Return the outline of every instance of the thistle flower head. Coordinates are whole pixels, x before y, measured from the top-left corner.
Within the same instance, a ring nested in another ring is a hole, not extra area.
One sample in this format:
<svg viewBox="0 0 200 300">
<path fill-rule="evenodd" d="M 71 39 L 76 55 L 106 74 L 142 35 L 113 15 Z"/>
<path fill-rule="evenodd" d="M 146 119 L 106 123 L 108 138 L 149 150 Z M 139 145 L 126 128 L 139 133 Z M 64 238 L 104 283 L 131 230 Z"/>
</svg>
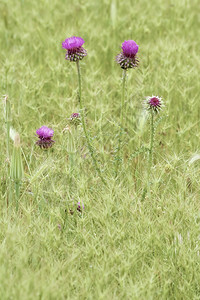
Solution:
<svg viewBox="0 0 200 300">
<path fill-rule="evenodd" d="M 137 54 L 139 46 L 138 46 L 134 40 L 127 40 L 127 41 L 125 40 L 122 44 L 122 48 L 121 46 L 124 55 L 127 57 L 133 57 Z"/>
<path fill-rule="evenodd" d="M 162 109 L 164 105 L 161 97 L 155 96 L 151 96 L 153 97 L 147 97 L 144 104 L 146 109 L 148 110 L 152 110 L 153 112 L 157 113 Z"/>
<path fill-rule="evenodd" d="M 138 66 L 139 61 L 136 55 L 139 47 L 134 40 L 125 40 L 122 44 L 122 52 L 117 55 L 116 57 L 116 61 L 120 66 L 123 69 L 134 68 Z"/>
<path fill-rule="evenodd" d="M 53 137 L 54 131 L 50 128 L 49 128 L 46 126 L 42 126 L 42 127 L 36 130 L 36 134 L 40 137 L 38 138 L 49 138 Z"/>
<path fill-rule="evenodd" d="M 62 43 L 62 47 L 67 50 L 69 50 L 81 47 L 84 43 L 85 42 L 81 37 L 77 37 L 73 36 L 73 37 L 68 38 L 64 41 Z"/>
<path fill-rule="evenodd" d="M 46 149 L 52 147 L 52 146 L 55 141 L 54 142 L 51 138 L 53 137 L 54 131 L 52 129 L 45 126 L 42 126 L 42 127 L 36 130 L 36 135 L 37 133 L 39 140 L 35 143 L 41 147 L 39 148 L 42 148 Z"/>
<path fill-rule="evenodd" d="M 62 42 L 62 47 L 67 50 L 66 55 L 66 60 L 74 61 L 75 62 L 79 60 L 81 60 L 87 55 L 87 51 L 81 46 L 83 45 L 85 41 L 80 37 L 77 37 L 73 36 L 69 38 Z"/>
</svg>

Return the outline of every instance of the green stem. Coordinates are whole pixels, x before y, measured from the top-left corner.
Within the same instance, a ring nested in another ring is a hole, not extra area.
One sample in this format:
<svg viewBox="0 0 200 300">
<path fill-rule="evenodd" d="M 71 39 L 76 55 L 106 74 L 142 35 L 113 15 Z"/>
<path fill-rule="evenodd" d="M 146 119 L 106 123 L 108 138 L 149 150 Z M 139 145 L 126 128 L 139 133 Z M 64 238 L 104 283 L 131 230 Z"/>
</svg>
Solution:
<svg viewBox="0 0 200 300">
<path fill-rule="evenodd" d="M 124 111 L 125 95 L 125 90 L 126 74 L 126 69 L 123 70 L 122 85 L 122 91 L 121 106 L 121 112 L 120 121 L 120 125 L 123 131 Z"/>
<path fill-rule="evenodd" d="M 120 130 L 119 134 L 118 145 L 116 159 L 117 159 L 116 163 L 115 176 L 117 177 L 119 169 L 119 164 L 121 157 L 121 151 L 122 135 L 124 123 L 124 113 L 125 95 L 125 91 L 126 73 L 126 69 L 123 70 L 122 83 L 122 91 L 121 104 L 120 121 Z"/>
<path fill-rule="evenodd" d="M 69 158 L 70 168 L 70 172 L 69 177 L 70 175 L 70 181 L 69 179 L 70 183 L 69 185 L 70 193 L 71 194 L 73 193 L 71 193 L 73 190 L 73 186 L 72 188 L 73 183 L 74 171 L 74 153 L 69 153 Z"/>
<path fill-rule="evenodd" d="M 7 149 L 7 157 L 9 160 L 10 156 L 10 125 L 11 111 L 10 102 L 8 98 L 6 98 L 5 101 L 6 101 L 5 105 L 6 109 L 6 131 L 7 135 L 6 133 L 7 137 L 6 141 Z"/>
<path fill-rule="evenodd" d="M 154 114 L 152 110 L 151 113 L 151 122 L 150 127 L 151 125 L 150 130 L 150 139 L 149 156 L 148 173 L 148 190 L 150 194 L 150 181 L 152 166 L 153 157 L 154 141 Z"/>
<path fill-rule="evenodd" d="M 7 169 L 8 187 L 8 191 L 6 203 L 7 207 L 8 207 L 10 202 L 12 199 L 11 185 L 11 181 L 9 169 L 10 157 L 10 132 L 11 114 L 11 109 L 10 102 L 8 98 L 8 96 L 6 96 L 5 99 L 6 117 L 6 139 L 7 157 L 8 162 L 7 165 Z"/>
<path fill-rule="evenodd" d="M 82 125 L 86 140 L 88 148 L 94 164 L 96 170 L 100 178 L 105 185 L 107 185 L 106 181 L 104 179 L 101 174 L 101 172 L 98 166 L 94 153 L 92 146 L 90 142 L 90 140 L 89 136 L 87 132 L 85 121 L 85 119 L 83 107 L 81 93 L 81 75 L 79 61 L 78 59 L 77 64 L 78 79 L 79 91 L 78 95 L 79 99 L 79 103 L 81 112 L 81 119 Z"/>
</svg>

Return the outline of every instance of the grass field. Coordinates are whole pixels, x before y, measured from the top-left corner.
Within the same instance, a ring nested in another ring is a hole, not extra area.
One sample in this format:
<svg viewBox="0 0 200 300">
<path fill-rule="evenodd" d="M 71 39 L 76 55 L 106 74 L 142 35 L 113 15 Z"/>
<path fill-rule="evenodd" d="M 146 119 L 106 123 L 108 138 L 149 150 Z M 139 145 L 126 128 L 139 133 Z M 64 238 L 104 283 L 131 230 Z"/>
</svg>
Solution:
<svg viewBox="0 0 200 300">
<path fill-rule="evenodd" d="M 0 173 L 1 182 L 0 201 L 1 214 L 0 221 L 0 299 L 26 300 L 33 299 L 145 299 L 200 299 L 200 195 L 199 182 L 200 162 L 196 155 L 200 153 L 200 122 L 199 81 L 200 51 L 198 30 L 200 26 L 198 11 L 200 7 L 199 0 L 150 1 L 112 0 L 93 1 L 89 0 L 60 1 L 0 0 L 0 96 L 8 95 L 11 106 L 11 127 L 20 134 L 23 155 L 24 177 L 20 191 L 19 208 L 16 212 L 16 195 L 12 184 L 12 194 L 7 207 L 10 160 L 6 150 L 6 127 L 2 102 L 1 100 Z M 82 97 L 84 102 L 87 128 L 97 161 L 107 185 L 102 184 L 94 166 L 80 125 L 74 134 L 76 151 L 70 156 L 69 132 L 66 128 L 68 119 L 72 113 L 79 112 L 77 76 L 76 64 L 65 61 L 65 51 L 61 45 L 62 41 L 73 35 L 83 37 L 88 54 L 80 63 L 82 75 Z M 139 46 L 139 68 L 129 71 L 126 85 L 124 131 L 122 135 L 123 155 L 118 178 L 115 177 L 115 153 L 118 142 L 122 78 L 122 71 L 115 61 L 115 57 L 121 50 L 121 43 L 127 39 L 134 39 Z M 166 106 L 160 113 L 161 119 L 156 129 L 153 166 L 150 181 L 150 193 L 146 194 L 148 161 L 148 153 L 138 151 L 149 146 L 149 120 L 144 118 L 143 99 L 151 94 L 161 96 Z M 48 152 L 37 147 L 35 131 L 43 125 L 53 128 L 55 144 Z M 86 208 L 80 213 L 75 209 L 79 200 Z M 10 138 L 10 154 L 14 143 Z M 69 214 L 70 208 L 75 214 Z"/>
</svg>

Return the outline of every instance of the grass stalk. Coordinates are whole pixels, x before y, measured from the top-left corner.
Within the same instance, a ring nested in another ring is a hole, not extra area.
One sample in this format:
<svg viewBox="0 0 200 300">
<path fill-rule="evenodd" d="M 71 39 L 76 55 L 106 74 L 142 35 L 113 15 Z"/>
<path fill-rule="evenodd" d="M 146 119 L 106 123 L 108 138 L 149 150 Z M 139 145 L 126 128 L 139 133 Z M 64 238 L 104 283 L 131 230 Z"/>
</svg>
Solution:
<svg viewBox="0 0 200 300">
<path fill-rule="evenodd" d="M 12 201 L 12 191 L 10 173 L 9 169 L 10 157 L 10 135 L 11 117 L 11 107 L 10 102 L 7 95 L 5 97 L 5 112 L 6 130 L 6 152 L 8 164 L 7 165 L 7 174 L 8 186 L 8 190 L 6 200 L 6 206 L 8 207 L 10 202 Z"/>
<path fill-rule="evenodd" d="M 8 100 L 8 96 L 6 96 L 5 99 L 6 116 L 6 139 L 7 155 L 8 160 L 10 157 L 10 131 L 11 115 L 11 110 L 10 101 Z"/>
<path fill-rule="evenodd" d="M 125 91 L 126 73 L 126 69 L 123 70 L 122 81 L 122 92 L 121 103 L 120 120 L 120 129 L 118 143 L 116 159 L 115 177 L 119 176 L 118 175 L 119 168 L 119 164 L 120 164 L 122 160 L 121 155 L 121 149 L 122 139 L 122 135 L 124 124 L 124 113 L 125 95 Z"/>
<path fill-rule="evenodd" d="M 20 196 L 20 187 L 24 174 L 22 158 L 21 152 L 20 141 L 20 137 L 18 133 L 16 133 L 14 140 L 13 154 L 12 155 L 10 169 L 10 177 L 15 185 L 15 195 L 16 207 L 16 211 L 18 211 L 18 204 Z"/>
</svg>

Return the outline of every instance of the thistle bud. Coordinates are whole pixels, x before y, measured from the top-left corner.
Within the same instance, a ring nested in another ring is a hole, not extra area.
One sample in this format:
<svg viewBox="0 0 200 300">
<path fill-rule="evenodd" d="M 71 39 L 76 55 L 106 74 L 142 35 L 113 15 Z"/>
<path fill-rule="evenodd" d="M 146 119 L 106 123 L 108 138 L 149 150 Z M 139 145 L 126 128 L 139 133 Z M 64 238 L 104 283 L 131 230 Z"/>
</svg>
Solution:
<svg viewBox="0 0 200 300">
<path fill-rule="evenodd" d="M 75 125 L 76 128 L 79 124 L 80 126 L 81 121 L 81 117 L 79 113 L 72 113 L 69 119 L 68 120 L 70 124 L 71 125 Z"/>
<path fill-rule="evenodd" d="M 147 97 L 144 102 L 144 108 L 148 111 L 153 111 L 155 113 L 159 113 L 159 112 L 164 106 L 162 98 L 157 96 L 150 96 L 152 97 Z"/>
</svg>

